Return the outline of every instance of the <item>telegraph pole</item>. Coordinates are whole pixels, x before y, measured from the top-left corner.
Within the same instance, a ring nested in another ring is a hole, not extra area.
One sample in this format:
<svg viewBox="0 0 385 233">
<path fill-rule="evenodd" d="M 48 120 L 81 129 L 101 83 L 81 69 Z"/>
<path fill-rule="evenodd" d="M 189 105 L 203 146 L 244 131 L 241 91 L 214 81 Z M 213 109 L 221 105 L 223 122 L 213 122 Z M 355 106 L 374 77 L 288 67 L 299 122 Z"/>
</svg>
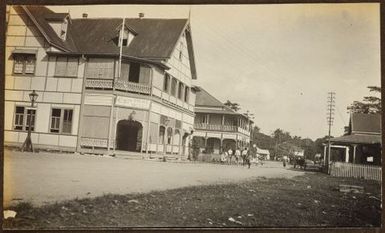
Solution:
<svg viewBox="0 0 385 233">
<path fill-rule="evenodd" d="M 335 92 L 329 92 L 328 94 L 327 101 L 328 105 L 327 106 L 327 115 L 328 133 L 328 152 L 326 158 L 326 166 L 327 172 L 329 175 L 330 170 L 329 166 L 330 162 L 331 148 L 330 137 L 331 139 L 331 126 L 333 125 L 335 106 Z"/>
</svg>

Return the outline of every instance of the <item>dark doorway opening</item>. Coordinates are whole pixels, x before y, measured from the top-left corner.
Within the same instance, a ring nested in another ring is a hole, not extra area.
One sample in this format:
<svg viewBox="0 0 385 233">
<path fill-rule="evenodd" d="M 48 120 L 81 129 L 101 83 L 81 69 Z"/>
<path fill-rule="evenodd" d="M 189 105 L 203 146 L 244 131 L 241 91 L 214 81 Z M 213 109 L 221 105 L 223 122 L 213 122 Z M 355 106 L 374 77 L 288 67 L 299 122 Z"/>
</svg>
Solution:
<svg viewBox="0 0 385 233">
<path fill-rule="evenodd" d="M 117 143 L 117 150 L 133 151 L 137 151 L 138 153 L 141 149 L 142 133 L 142 125 L 138 121 L 130 120 L 120 120 L 117 125 L 116 141 Z"/>
<path fill-rule="evenodd" d="M 140 71 L 140 64 L 136 63 L 132 63 L 130 64 L 129 75 L 129 81 L 132 82 L 139 83 Z"/>
</svg>

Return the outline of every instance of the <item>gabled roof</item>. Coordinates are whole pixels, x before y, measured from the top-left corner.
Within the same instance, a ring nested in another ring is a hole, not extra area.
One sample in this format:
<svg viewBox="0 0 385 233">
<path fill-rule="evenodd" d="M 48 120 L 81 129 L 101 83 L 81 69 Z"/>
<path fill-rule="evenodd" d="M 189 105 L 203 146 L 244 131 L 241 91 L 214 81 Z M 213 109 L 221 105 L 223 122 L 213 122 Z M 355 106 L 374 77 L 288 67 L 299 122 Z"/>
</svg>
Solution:
<svg viewBox="0 0 385 233">
<path fill-rule="evenodd" d="M 195 90 L 196 94 L 195 107 L 194 111 L 197 113 L 206 113 L 223 114 L 236 115 L 241 116 L 248 119 L 250 122 L 254 122 L 245 115 L 237 112 L 233 110 L 224 104 L 209 93 L 206 90 L 199 86 L 193 86 L 192 88 Z"/>
<path fill-rule="evenodd" d="M 89 18 L 75 19 L 71 19 L 67 31 L 67 39 L 62 41 L 49 24 L 49 21 L 63 19 L 69 15 L 66 13 L 56 13 L 43 6 L 25 6 L 23 8 L 50 44 L 66 52 L 75 52 L 83 54 L 119 54 L 118 37 L 116 30 L 123 22 L 123 18 L 97 18 L 93 19 Z M 129 45 L 123 48 L 123 55 L 140 58 L 158 60 L 166 59 L 170 58 L 179 38 L 188 25 L 188 19 L 170 19 L 140 18 L 125 18 L 125 27 L 129 28 L 136 35 Z M 193 57 L 189 59 L 193 62 Z"/>
<path fill-rule="evenodd" d="M 133 29 L 137 34 L 128 47 L 123 47 L 123 54 L 134 57 L 149 58 L 156 58 L 158 59 L 171 57 L 174 47 L 178 40 L 187 23 L 187 19 L 136 19 L 125 19 L 125 23 L 128 27 Z M 117 34 L 115 29 L 122 24 L 123 19 L 118 18 L 98 19 L 88 19 L 72 19 L 72 23 L 71 27 L 77 46 L 82 53 L 93 53 L 96 51 L 100 53 L 119 53 L 119 48 L 117 45 Z"/>
<path fill-rule="evenodd" d="M 351 133 L 354 134 L 360 133 L 377 134 L 381 134 L 381 115 L 379 114 L 371 114 L 357 113 L 353 113 L 351 116 Z"/>
<path fill-rule="evenodd" d="M 195 86 L 196 92 L 196 97 L 195 106 L 198 107 L 217 107 L 221 108 L 226 106 L 220 101 L 214 97 L 201 87 Z"/>
<path fill-rule="evenodd" d="M 49 24 L 49 19 L 46 19 L 46 16 L 55 18 L 55 20 L 69 14 L 56 13 L 45 7 L 39 6 L 25 6 L 23 8 L 27 14 L 36 25 L 45 38 L 50 44 L 68 52 L 76 52 L 77 50 L 74 41 L 72 37 L 71 27 L 70 23 L 68 26 L 67 35 L 67 39 L 64 41 L 59 38 L 59 37 Z"/>
</svg>

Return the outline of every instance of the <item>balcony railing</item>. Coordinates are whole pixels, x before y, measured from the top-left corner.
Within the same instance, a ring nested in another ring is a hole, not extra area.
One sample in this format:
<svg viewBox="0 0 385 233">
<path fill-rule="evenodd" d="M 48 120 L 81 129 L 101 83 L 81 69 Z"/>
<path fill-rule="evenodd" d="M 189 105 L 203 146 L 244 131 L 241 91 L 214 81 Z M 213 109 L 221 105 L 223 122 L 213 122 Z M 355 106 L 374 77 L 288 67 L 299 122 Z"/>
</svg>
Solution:
<svg viewBox="0 0 385 233">
<path fill-rule="evenodd" d="M 195 123 L 194 126 L 194 128 L 204 130 L 220 131 L 224 131 L 237 132 L 237 126 L 229 125 L 219 125 L 213 124 L 199 123 Z"/>
<path fill-rule="evenodd" d="M 86 79 L 86 84 L 85 84 L 87 89 L 108 89 L 106 90 L 112 89 L 114 84 L 116 90 L 128 92 L 132 92 L 144 94 L 150 94 L 151 91 L 151 87 L 149 85 L 137 83 L 126 81 L 116 80 L 115 82 L 111 79 Z"/>
</svg>

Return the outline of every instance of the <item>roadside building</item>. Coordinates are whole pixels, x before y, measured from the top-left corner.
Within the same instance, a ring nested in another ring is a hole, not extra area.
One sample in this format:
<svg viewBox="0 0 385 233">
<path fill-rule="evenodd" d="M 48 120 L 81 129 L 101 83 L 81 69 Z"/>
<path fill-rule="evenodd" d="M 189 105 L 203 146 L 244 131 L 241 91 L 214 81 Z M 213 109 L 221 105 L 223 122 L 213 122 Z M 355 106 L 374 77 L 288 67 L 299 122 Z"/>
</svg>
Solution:
<svg viewBox="0 0 385 233">
<path fill-rule="evenodd" d="M 238 147 L 241 148 L 249 147 L 250 143 L 250 136 L 253 122 L 246 116 L 236 112 L 226 106 L 220 101 L 214 97 L 201 87 L 195 87 L 196 92 L 195 113 L 193 140 L 199 147 L 201 152 L 218 154 L 225 150 L 231 149 L 234 150 Z"/>
<path fill-rule="evenodd" d="M 353 177 L 369 179 L 381 181 L 382 177 L 382 171 L 381 167 L 382 159 L 382 147 L 381 114 L 371 114 L 353 113 L 350 117 L 349 125 L 346 129 L 346 132 L 343 136 L 331 139 L 331 144 L 330 167 L 329 172 L 332 176 Z M 327 144 L 324 144 L 324 161 L 326 161 L 327 151 Z"/>
<path fill-rule="evenodd" d="M 79 19 L 72 19 L 69 13 L 56 13 L 43 6 L 14 6 L 10 8 L 6 40 L 5 115 L 4 136 L 6 145 L 20 145 L 25 141 L 28 118 L 32 116 L 32 141 L 36 147 L 75 151 L 110 151 L 129 151 L 187 155 L 187 147 L 193 130 L 195 97 L 192 80 L 197 78 L 195 66 L 190 24 L 188 19 L 156 19 L 144 18 L 142 14 L 137 18 L 88 18 L 86 13 Z M 34 89 L 39 96 L 35 105 L 31 109 L 28 94 Z"/>
<path fill-rule="evenodd" d="M 258 157 L 263 159 L 266 160 L 270 160 L 270 154 L 269 150 L 265 149 L 263 149 L 256 147 L 256 153 Z"/>
<path fill-rule="evenodd" d="M 349 125 L 346 129 L 345 135 L 331 139 L 331 149 L 332 151 L 330 161 L 341 162 L 356 164 L 367 164 L 381 166 L 381 146 L 382 142 L 381 131 L 381 114 L 374 114 L 352 113 L 350 117 Z M 327 153 L 327 144 L 324 144 L 324 157 Z"/>
</svg>

